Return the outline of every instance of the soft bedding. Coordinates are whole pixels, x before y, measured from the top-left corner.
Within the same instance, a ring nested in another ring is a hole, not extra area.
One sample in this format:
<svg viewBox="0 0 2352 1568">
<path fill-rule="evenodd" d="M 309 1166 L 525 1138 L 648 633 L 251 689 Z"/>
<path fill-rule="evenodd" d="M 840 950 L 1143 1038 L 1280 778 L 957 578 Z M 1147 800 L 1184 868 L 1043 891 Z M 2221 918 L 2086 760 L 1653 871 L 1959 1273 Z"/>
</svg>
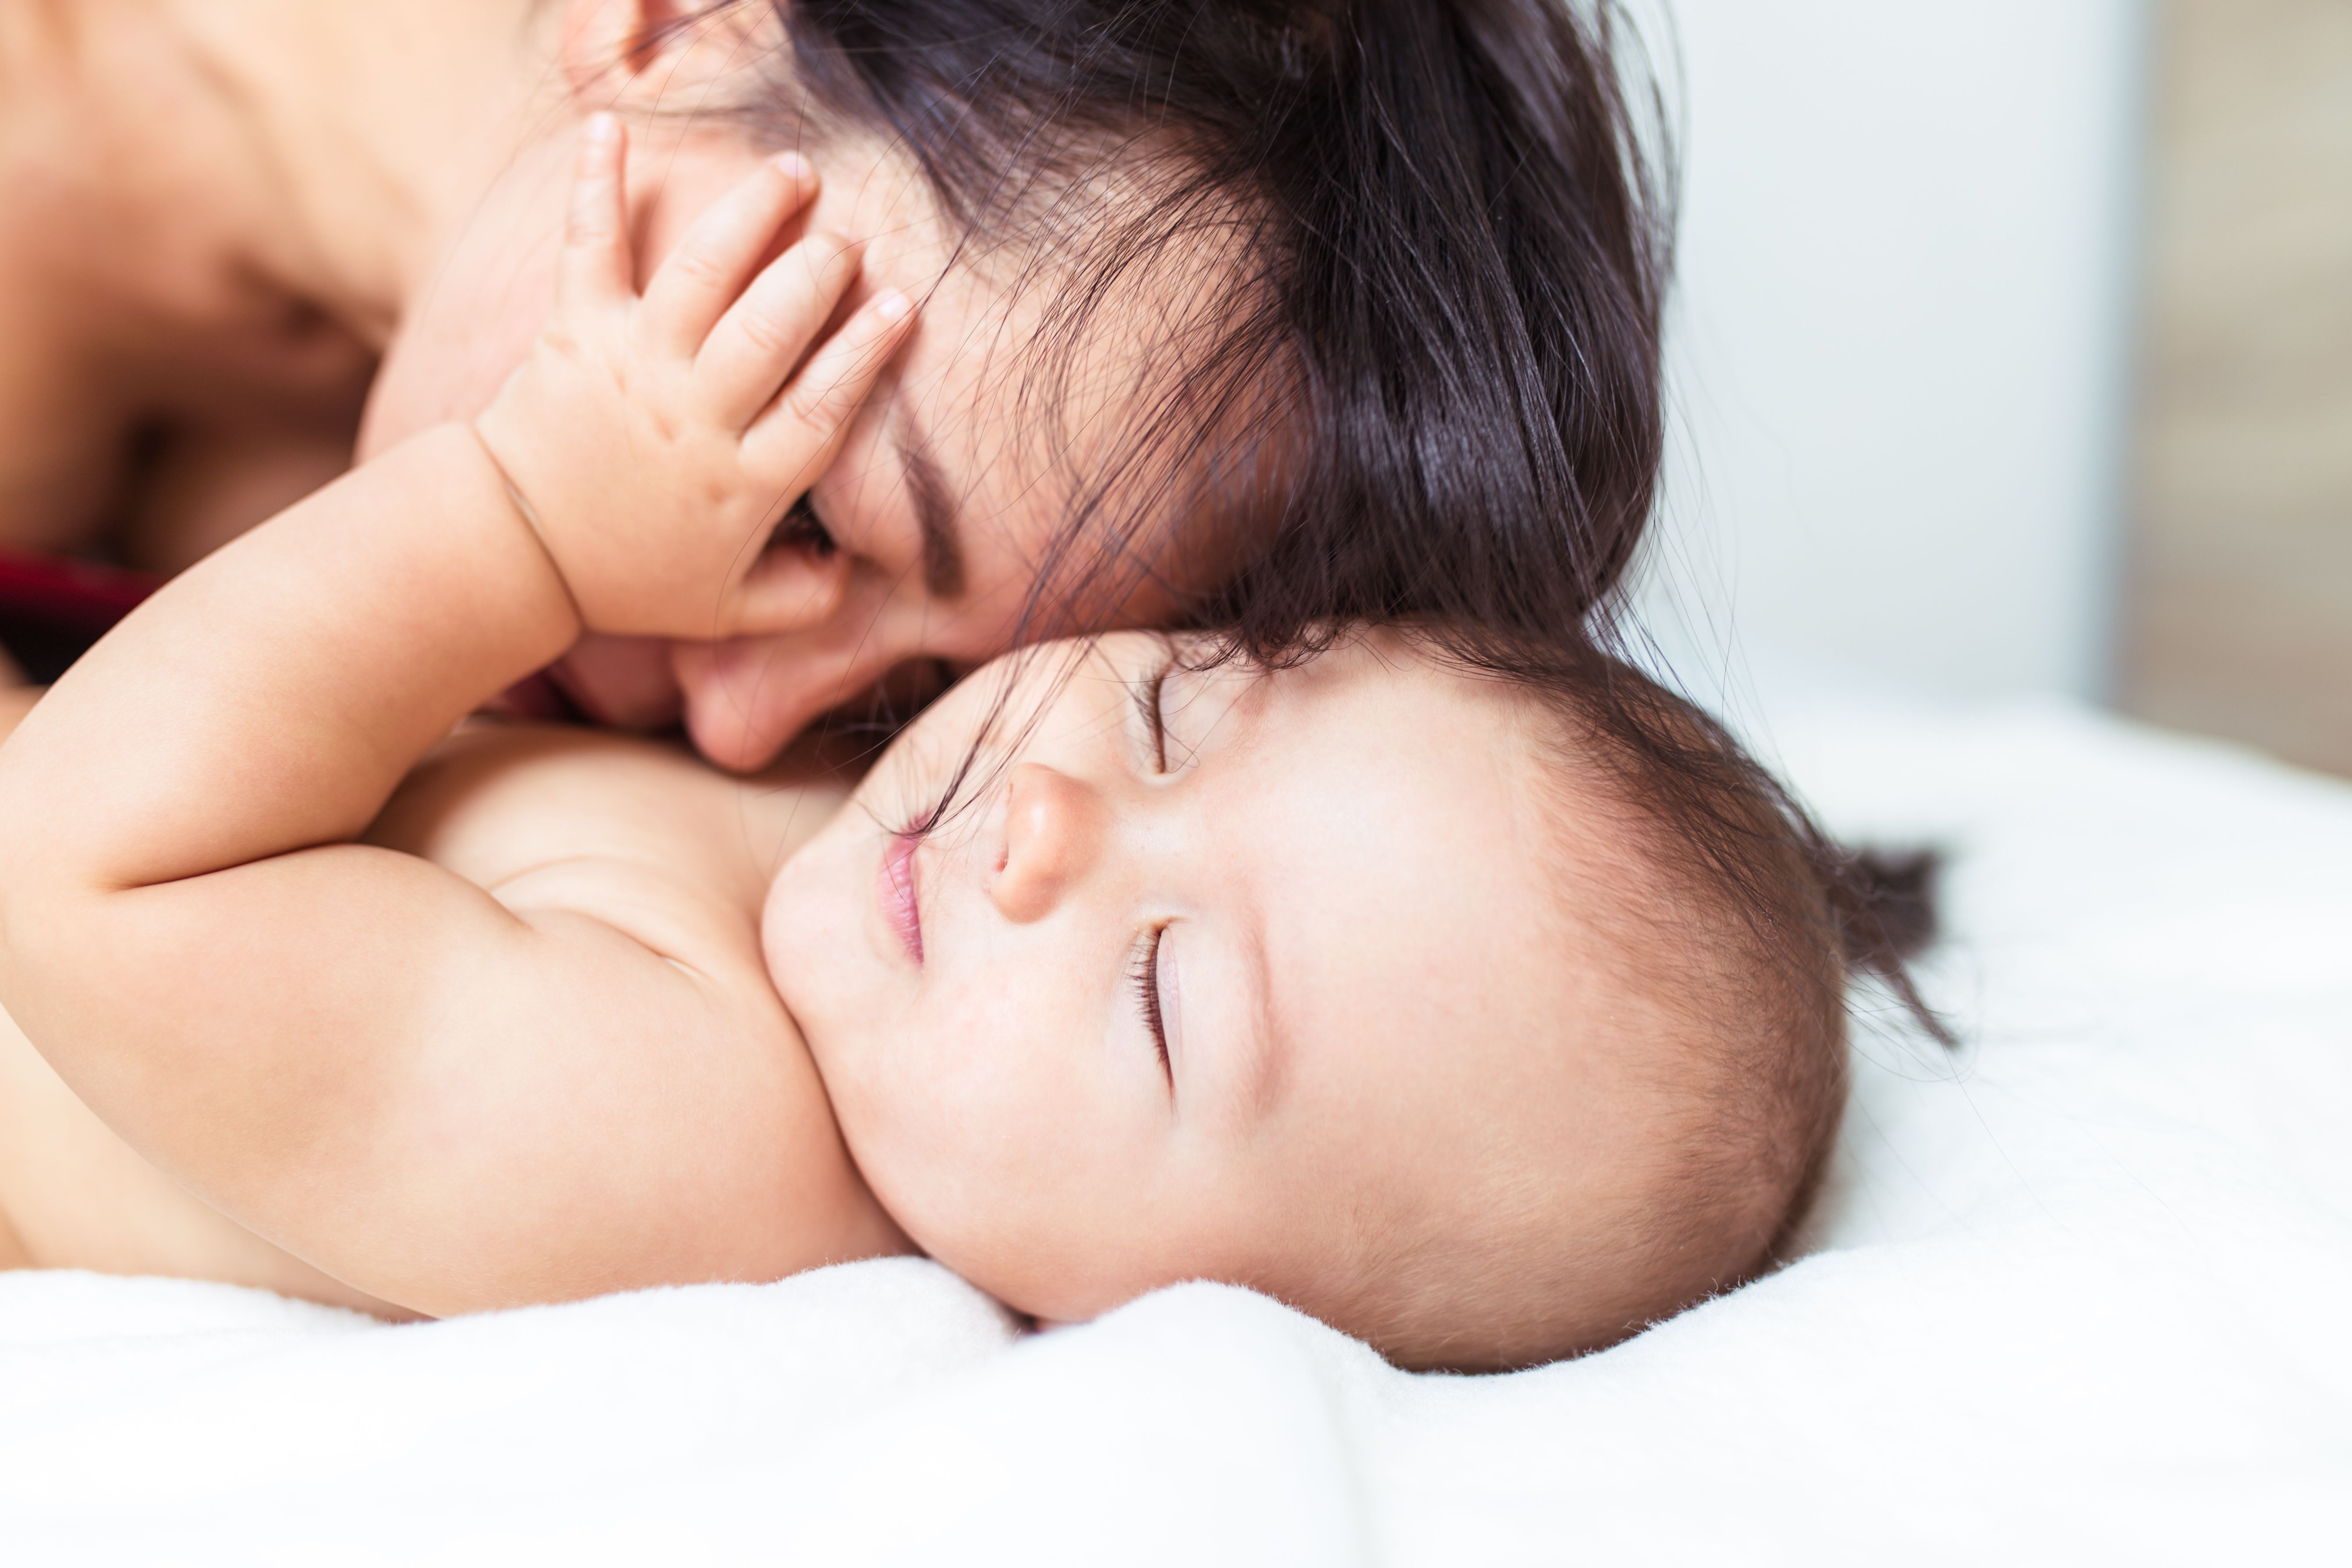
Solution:
<svg viewBox="0 0 2352 1568">
<path fill-rule="evenodd" d="M 2056 705 L 1942 714 L 1841 700 L 1778 717 L 1779 758 L 1842 833 L 1949 848 L 1946 940 L 1924 976 L 1969 1043 L 1951 1059 L 1868 1005 L 1841 1157 L 1801 1262 L 1587 1360 L 1497 1378 L 1410 1377 L 1271 1300 L 1210 1285 L 1166 1290 L 1091 1325 L 1023 1338 L 989 1301 L 928 1263 L 853 1265 L 764 1287 L 711 1286 L 404 1328 L 215 1286 L 52 1274 L 0 1275 L 0 1557 L 10 1563 L 673 1562 L 1270 1563 L 2326 1562 L 2352 1552 L 2352 788 Z"/>
</svg>

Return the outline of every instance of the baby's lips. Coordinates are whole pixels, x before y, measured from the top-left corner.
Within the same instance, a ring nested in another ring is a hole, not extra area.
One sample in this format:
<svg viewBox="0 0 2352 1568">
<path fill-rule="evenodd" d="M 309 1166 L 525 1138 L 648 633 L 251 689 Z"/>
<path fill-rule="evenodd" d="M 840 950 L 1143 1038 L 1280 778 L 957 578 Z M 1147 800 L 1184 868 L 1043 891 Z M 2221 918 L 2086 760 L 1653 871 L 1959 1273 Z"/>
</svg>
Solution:
<svg viewBox="0 0 2352 1568">
<path fill-rule="evenodd" d="M 919 969 L 925 958 L 920 906 L 920 872 L 919 854 L 922 840 L 918 835 L 904 832 L 893 835 L 886 846 L 878 869 L 877 892 L 885 921 L 907 954 Z"/>
</svg>

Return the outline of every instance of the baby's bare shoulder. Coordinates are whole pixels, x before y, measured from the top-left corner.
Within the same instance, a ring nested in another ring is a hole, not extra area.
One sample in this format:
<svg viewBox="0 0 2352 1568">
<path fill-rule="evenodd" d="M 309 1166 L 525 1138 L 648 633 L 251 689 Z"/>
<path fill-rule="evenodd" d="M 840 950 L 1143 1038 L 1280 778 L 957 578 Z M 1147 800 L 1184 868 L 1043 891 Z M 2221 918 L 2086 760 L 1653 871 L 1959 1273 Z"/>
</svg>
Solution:
<svg viewBox="0 0 2352 1568">
<path fill-rule="evenodd" d="M 82 1106 L 0 1016 L 0 1268 L 33 1263 L 220 1279 L 388 1311 L 388 1302 L 436 1313 L 710 1278 L 772 1278 L 826 1261 L 903 1248 L 842 1149 L 821 1079 L 764 973 L 756 932 L 767 868 L 835 808 L 842 792 L 818 771 L 748 782 L 714 772 L 675 746 L 583 731 L 485 724 L 455 736 L 412 775 L 370 835 L 376 845 L 425 857 L 484 888 L 562 944 L 589 952 L 604 992 L 572 1007 L 542 990 L 466 992 L 481 1014 L 515 1019 L 449 1051 L 417 1051 L 362 1101 L 382 1121 L 347 1128 L 331 1144 L 381 1156 L 343 1184 L 368 1196 L 358 1208 L 308 1158 L 298 1184 L 257 1171 L 262 1197 L 247 1205 L 328 1270 L 319 1273 L 179 1190 Z M 334 1199 L 322 1217 L 286 1197 L 324 1187 Z M 631 964 L 635 947 L 649 948 L 688 971 Z M 368 1206 L 388 1209 L 397 1224 L 367 1224 Z M 434 1237 L 421 1256 L 399 1238 Z"/>
<path fill-rule="evenodd" d="M 369 842 L 425 858 L 481 888 L 571 958 L 562 972 L 593 979 L 594 1004 L 551 995 L 542 978 L 494 979 L 466 993 L 478 1018 L 514 1017 L 461 1053 L 429 1052 L 409 1091 L 415 1103 L 462 1108 L 473 1156 L 477 1188 L 507 1193 L 538 1234 L 563 1238 L 547 1253 L 501 1243 L 481 1296 L 408 1289 L 401 1274 L 351 1268 L 387 1298 L 432 1312 L 582 1294 L 572 1274 L 586 1257 L 599 1290 L 719 1278 L 772 1278 L 819 1263 L 904 1247 L 846 1159 L 815 1064 L 768 978 L 759 940 L 760 910 L 777 866 L 838 808 L 845 791 L 819 771 L 745 780 L 716 772 L 677 745 L 578 730 L 498 723 L 471 726 L 450 738 L 412 773 L 369 832 Z M 493 1077 L 529 1084 L 528 1100 L 562 1115 L 505 1110 L 486 1120 L 472 1102 Z M 670 961 L 646 971 L 644 952 Z"/>
<path fill-rule="evenodd" d="M 666 939 L 648 943 L 666 951 L 677 930 L 727 931 L 753 941 L 768 885 L 785 858 L 837 811 L 848 794 L 843 780 L 809 763 L 744 779 L 712 769 L 678 743 L 572 728 L 486 721 L 457 731 L 412 773 L 369 833 L 369 842 L 425 858 L 490 891 L 511 908 L 564 908 L 609 921 L 643 941 L 658 930 Z"/>
</svg>

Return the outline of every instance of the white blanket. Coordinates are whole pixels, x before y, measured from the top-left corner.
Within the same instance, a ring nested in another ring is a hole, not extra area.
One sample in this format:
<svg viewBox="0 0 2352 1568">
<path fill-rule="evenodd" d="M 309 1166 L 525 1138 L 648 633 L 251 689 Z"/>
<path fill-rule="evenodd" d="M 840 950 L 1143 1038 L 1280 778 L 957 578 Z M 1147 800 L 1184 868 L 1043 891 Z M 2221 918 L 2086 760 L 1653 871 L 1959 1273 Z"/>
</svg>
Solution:
<svg viewBox="0 0 2352 1568">
<path fill-rule="evenodd" d="M 0 1275 L 0 1559 L 11 1563 L 669 1562 L 1241 1563 L 2345 1562 L 2352 1545 L 2352 789 L 2056 707 L 1939 716 L 1843 706 L 1780 723 L 1782 759 L 1841 832 L 1951 847 L 1947 942 L 1927 978 L 1972 1042 L 1956 1061 L 1881 1020 L 1858 1038 L 1858 1085 L 1811 1257 L 1599 1356 L 1507 1377 L 1412 1377 L 1265 1299 L 1207 1285 L 1164 1291 L 1091 1325 L 1019 1340 L 991 1304 L 932 1265 L 900 1260 L 830 1270 L 768 1287 L 704 1287 L 398 1329 L 226 1288 L 72 1275 Z"/>
</svg>

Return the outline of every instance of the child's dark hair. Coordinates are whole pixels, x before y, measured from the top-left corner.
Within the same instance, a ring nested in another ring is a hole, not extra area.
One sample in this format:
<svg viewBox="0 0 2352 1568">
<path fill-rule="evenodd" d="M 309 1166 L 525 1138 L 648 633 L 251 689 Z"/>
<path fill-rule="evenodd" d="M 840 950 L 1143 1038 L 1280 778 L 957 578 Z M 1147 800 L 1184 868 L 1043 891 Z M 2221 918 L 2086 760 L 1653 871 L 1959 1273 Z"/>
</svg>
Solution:
<svg viewBox="0 0 2352 1568">
<path fill-rule="evenodd" d="M 1880 986 L 1928 1037 L 1949 1048 L 1957 1038 L 1919 994 L 1907 964 L 1937 934 L 1933 889 L 1940 860 L 1931 849 L 1896 855 L 1843 847 L 1829 837 L 1783 784 L 1711 715 L 1606 652 L 1594 649 L 1557 659 L 1531 678 L 1536 689 L 1561 708 L 1618 783 L 1622 800 L 1651 826 L 1651 858 L 1692 895 L 1683 910 L 1713 911 L 1684 921 L 1664 945 L 1708 946 L 1726 973 L 1738 976 L 1706 1031 L 1716 1060 L 1711 1080 L 1720 1105 L 1689 1171 L 1699 1187 L 1754 1182 L 1768 1200 L 1748 1213 L 1747 1231 L 1726 1238 L 1731 1264 L 1707 1285 L 1723 1289 L 1785 1259 L 1824 1177 L 1845 1100 L 1849 987 L 1857 980 Z"/>
<path fill-rule="evenodd" d="M 1174 596 L 1181 620 L 1229 628 L 1254 654 L 1280 656 L 1345 621 L 1436 616 L 1533 638 L 1562 635 L 1618 590 L 1649 515 L 1663 442 L 1660 316 L 1668 267 L 1670 198 L 1611 0 L 770 0 L 785 35 L 769 91 L 737 110 L 777 142 L 841 129 L 887 137 L 922 171 L 973 255 L 1029 247 L 1069 252 L 1026 385 L 1039 420 L 1058 408 L 1055 363 L 1118 280 L 1186 246 L 1214 246 L 1225 280 L 1184 324 L 1184 388 L 1136 413 L 1108 470 L 1084 477 L 1059 541 L 1045 555 L 1015 642 L 1099 630 L 1100 609 L 1149 581 Z M 1181 568 L 1213 553 L 1226 560 L 1224 581 L 1201 582 Z M 1151 519 L 1187 519 L 1192 533 L 1160 542 Z"/>
</svg>

